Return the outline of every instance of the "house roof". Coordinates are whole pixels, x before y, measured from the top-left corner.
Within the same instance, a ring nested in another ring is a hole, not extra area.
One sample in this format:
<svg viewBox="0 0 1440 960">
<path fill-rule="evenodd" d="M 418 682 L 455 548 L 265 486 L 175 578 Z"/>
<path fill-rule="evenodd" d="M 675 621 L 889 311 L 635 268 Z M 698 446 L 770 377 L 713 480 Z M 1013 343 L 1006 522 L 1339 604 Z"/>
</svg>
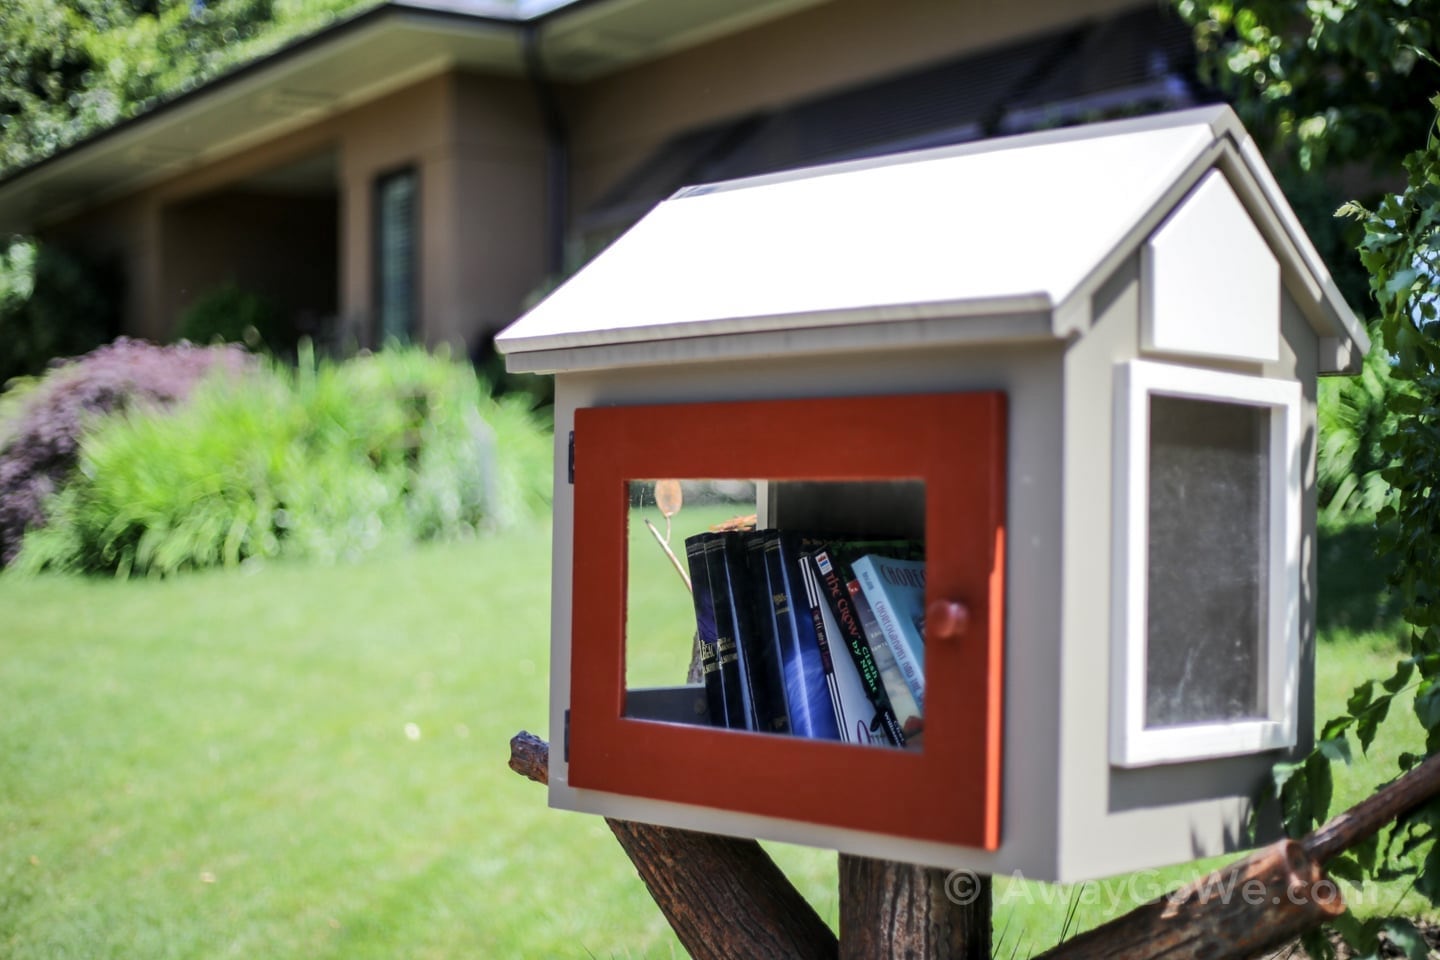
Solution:
<svg viewBox="0 0 1440 960">
<path fill-rule="evenodd" d="M 963 143 L 1003 134 L 1016 134 L 1115 115 L 1131 116 L 1190 107 L 1202 102 L 1190 87 L 1194 61 L 1192 30 L 1169 8 L 1144 6 L 1090 19 L 896 75 L 825 93 L 800 102 L 724 120 L 677 134 L 608 190 L 577 222 L 582 233 L 614 235 L 681 187 L 911 150 Z"/>
<path fill-rule="evenodd" d="M 0 177 L 0 232 L 26 232 L 65 216 L 79 206 L 124 195 L 182 171 L 234 153 L 451 68 L 516 75 L 527 74 L 526 45 L 534 39 L 542 55 L 548 79 L 581 81 L 697 43 L 755 21 L 781 16 L 820 0 L 497 0 L 389 0 L 300 39 L 31 164 Z"/>
<path fill-rule="evenodd" d="M 654 210 L 579 273 L 496 338 L 513 371 L 552 371 L 771 353 L 786 349 L 859 349 L 886 344 L 1070 337 L 1088 327 L 1090 295 L 1212 168 L 1221 168 L 1281 263 L 1283 282 L 1329 348 L 1321 366 L 1337 370 L 1369 342 L 1245 131 L 1230 108 L 1222 106 L 991 140 L 684 189 Z"/>
</svg>

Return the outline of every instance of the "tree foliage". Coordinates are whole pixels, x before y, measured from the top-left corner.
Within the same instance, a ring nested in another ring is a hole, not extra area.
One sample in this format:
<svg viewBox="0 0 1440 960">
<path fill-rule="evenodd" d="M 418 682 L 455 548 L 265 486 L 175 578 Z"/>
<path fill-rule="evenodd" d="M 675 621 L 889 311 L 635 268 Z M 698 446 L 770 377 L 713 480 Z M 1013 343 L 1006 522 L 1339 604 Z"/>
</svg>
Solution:
<svg viewBox="0 0 1440 960">
<path fill-rule="evenodd" d="M 371 0 L 0 0 L 0 173 L 43 158 L 103 128 L 147 110 L 281 44 Z"/>
<path fill-rule="evenodd" d="M 116 335 L 120 321 L 121 280 L 116 271 L 60 248 L 15 239 L 6 247 L 0 245 L 0 344 L 0 390 L 14 378 L 38 375 L 54 359 L 88 352 Z"/>
<path fill-rule="evenodd" d="M 1180 0 L 1176 6 L 1194 28 L 1203 77 L 1227 95 L 1266 154 L 1288 197 L 1351 303 L 1364 302 L 1367 279 L 1353 252 L 1360 230 L 1331 217 L 1337 205 L 1362 188 L 1360 199 L 1370 201 L 1401 175 L 1400 160 L 1423 141 L 1431 119 L 1424 96 L 1440 86 L 1440 70 L 1421 53 L 1433 49 L 1440 26 L 1440 0 L 1249 0 L 1245 2 Z"/>
<path fill-rule="evenodd" d="M 1440 25 L 1440 2 L 1433 0 L 1257 0 L 1207 3 L 1184 0 L 1179 9 L 1196 27 L 1196 39 L 1210 78 L 1235 99 L 1250 132 L 1263 137 L 1271 159 L 1308 173 L 1333 172 L 1358 163 L 1384 174 L 1397 173 L 1400 159 L 1424 138 L 1432 117 L 1422 92 L 1440 85 L 1440 74 L 1422 52 L 1433 48 Z"/>
<path fill-rule="evenodd" d="M 1440 0 L 1250 0 L 1244 3 L 1177 0 L 1178 10 L 1193 25 L 1203 77 L 1232 99 L 1245 124 L 1265 152 L 1287 196 L 1349 302 L 1360 310 L 1369 298 L 1369 276 L 1354 252 L 1363 235 L 1359 223 L 1332 216 L 1339 203 L 1352 197 L 1369 206 L 1403 182 L 1402 158 L 1424 140 L 1432 115 L 1424 96 L 1440 86 L 1440 67 L 1425 55 L 1440 38 Z M 1321 504 L 1330 516 L 1371 518 L 1385 500 L 1383 438 L 1394 429 L 1394 397 L 1403 390 L 1381 354 L 1368 361 L 1363 379 L 1323 386 L 1321 420 L 1328 431 L 1320 452 Z"/>
<path fill-rule="evenodd" d="M 1317 495 L 1322 517 L 1330 524 L 1343 524 L 1360 518 L 1369 521 L 1394 500 L 1394 491 L 1383 475 L 1392 458 L 1386 448 L 1387 438 L 1394 432 L 1395 414 L 1392 399 L 1407 388 L 1392 375 L 1390 361 L 1383 349 L 1373 349 L 1364 359 L 1362 370 L 1353 378 L 1324 378 L 1319 385 L 1319 447 L 1317 459 Z"/>
<path fill-rule="evenodd" d="M 1440 67 L 1431 54 L 1440 38 L 1440 0 L 1265 0 L 1207 5 L 1181 0 L 1177 5 L 1196 27 L 1197 44 L 1212 80 L 1234 98 L 1247 126 L 1267 150 L 1282 185 L 1354 307 L 1374 311 L 1371 327 L 1376 346 L 1359 377 L 1327 387 L 1321 394 L 1320 483 L 1332 514 L 1353 511 L 1374 516 L 1382 528 L 1381 547 L 1393 564 L 1391 584 L 1409 629 L 1407 643 L 1390 676 L 1367 680 L 1354 689 L 1344 713 L 1323 725 L 1314 751 L 1300 762 L 1277 767 L 1270 793 L 1280 801 L 1285 827 L 1294 836 L 1307 832 L 1329 815 L 1334 761 L 1349 762 L 1353 743 L 1366 752 L 1389 733 L 1385 722 L 1400 695 L 1414 691 L 1414 712 L 1427 733 L 1426 754 L 1440 750 L 1440 585 L 1440 404 L 1440 337 L 1436 301 L 1440 288 L 1440 128 L 1438 124 Z M 1354 882 L 1408 877 L 1416 890 L 1440 906 L 1440 805 L 1430 805 L 1368 844 L 1331 863 L 1332 874 Z M 1422 957 L 1425 943 L 1408 922 L 1391 917 L 1359 921 L 1348 914 L 1336 925 L 1358 955 L 1378 955 L 1382 939 Z M 1333 953 L 1328 941 L 1316 935 L 1309 943 L 1313 954 Z M 1408 770 L 1424 757 L 1402 752 L 1398 767 Z M 1356 202 L 1338 203 L 1346 193 L 1361 195 Z"/>
<path fill-rule="evenodd" d="M 284 43 L 374 0 L 0 0 L 0 177 L 53 154 L 102 129 L 142 113 Z M 66 250 L 23 238 L 0 236 L 0 337 L 8 347 L 0 353 L 0 388 L 13 377 L 38 374 L 51 359 L 84 353 L 115 334 L 120 291 L 106 264 L 90 264 Z"/>
<path fill-rule="evenodd" d="M 1414 714 L 1426 731 L 1426 755 L 1440 751 L 1440 584 L 1434 577 L 1440 563 L 1440 385 L 1440 138 L 1440 95 L 1430 101 L 1432 125 L 1425 147 L 1404 158 L 1407 182 L 1400 192 L 1385 196 L 1373 210 L 1351 201 L 1337 212 L 1362 225 L 1361 259 L 1370 275 L 1370 289 L 1379 314 L 1376 328 L 1406 390 L 1391 398 L 1397 413 L 1395 429 L 1383 442 L 1391 461 L 1383 475 L 1395 490 L 1395 502 L 1381 510 L 1377 518 L 1385 531 L 1380 549 L 1395 555 L 1395 572 L 1391 579 L 1409 628 L 1407 648 L 1388 680 L 1366 682 L 1355 689 L 1345 714 L 1330 721 L 1323 730 L 1315 756 L 1340 757 L 1352 728 L 1364 750 L 1373 742 L 1397 692 L 1414 686 Z M 1352 865 L 1357 878 L 1412 877 L 1415 889 L 1440 906 L 1440 805 L 1432 804 L 1399 822 L 1380 844 L 1372 844 Z M 1329 773 L 1317 763 L 1296 781 L 1290 795 L 1312 794 Z M 1361 948 L 1371 946 L 1376 922 L 1352 923 L 1342 932 Z M 1401 768 L 1411 768 L 1424 757 L 1407 753 L 1398 758 Z M 1289 826 L 1299 829 L 1305 818 L 1295 818 Z"/>
</svg>

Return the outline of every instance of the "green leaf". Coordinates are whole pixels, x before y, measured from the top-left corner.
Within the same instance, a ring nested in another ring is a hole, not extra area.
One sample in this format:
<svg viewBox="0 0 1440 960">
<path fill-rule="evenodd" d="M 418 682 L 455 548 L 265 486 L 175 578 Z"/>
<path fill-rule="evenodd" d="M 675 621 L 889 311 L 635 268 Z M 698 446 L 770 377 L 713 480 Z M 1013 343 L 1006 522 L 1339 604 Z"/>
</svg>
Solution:
<svg viewBox="0 0 1440 960">
<path fill-rule="evenodd" d="M 1419 277 L 1419 271 L 1413 268 L 1407 268 L 1396 272 L 1385 283 L 1383 289 L 1388 293 L 1395 295 L 1409 291 Z"/>
<path fill-rule="evenodd" d="M 1305 764 L 1306 784 L 1308 788 L 1308 816 L 1312 822 L 1322 822 L 1328 815 L 1333 795 L 1333 776 L 1330 761 L 1318 752 L 1310 755 Z M 1300 786 L 1292 782 L 1292 786 Z"/>
<path fill-rule="evenodd" d="M 1415 713 L 1422 726 L 1429 730 L 1440 724 L 1440 684 L 1427 682 L 1422 688 L 1420 693 L 1416 696 L 1414 706 Z"/>
<path fill-rule="evenodd" d="M 1351 726 L 1355 723 L 1355 718 L 1349 715 L 1333 718 L 1327 722 L 1322 730 L 1321 737 L 1322 741 L 1331 739 L 1340 736 Z"/>
<path fill-rule="evenodd" d="M 1275 764 L 1272 769 L 1273 787 L 1275 792 L 1278 796 L 1295 775 L 1303 770 L 1305 766 L 1305 761 L 1281 762 Z"/>
<path fill-rule="evenodd" d="M 1397 662 L 1395 672 L 1392 677 L 1383 682 L 1383 686 L 1386 691 L 1393 694 L 1398 692 L 1408 683 L 1414 672 L 1415 666 L 1413 658 Z"/>
<path fill-rule="evenodd" d="M 1356 859 L 1365 873 L 1370 874 L 1375 871 L 1378 855 L 1378 850 L 1380 837 L 1378 833 L 1372 835 L 1366 840 L 1352 848 L 1350 852 Z"/>
<path fill-rule="evenodd" d="M 1368 749 L 1375 738 L 1379 725 L 1387 716 L 1392 700 L 1391 695 L 1385 695 L 1374 702 L 1361 713 L 1357 720 L 1356 734 L 1363 752 L 1368 753 Z"/>
<path fill-rule="evenodd" d="M 1382 928 L 1387 939 L 1401 950 L 1411 960 L 1426 960 L 1428 953 L 1428 947 L 1423 935 L 1410 920 L 1402 918 L 1389 918 L 1383 921 Z"/>
<path fill-rule="evenodd" d="M 1357 717 L 1371 704 L 1374 693 L 1375 681 L 1371 679 L 1355 687 L 1347 702 L 1347 710 L 1353 715 Z"/>
<path fill-rule="evenodd" d="M 1423 411 L 1423 404 L 1419 398 L 1405 394 L 1398 394 L 1388 398 L 1390 407 L 1395 413 L 1416 415 Z"/>
<path fill-rule="evenodd" d="M 1378 925 L 1373 919 L 1362 921 L 1348 910 L 1342 915 L 1331 920 L 1330 924 L 1355 954 L 1362 956 L 1373 954 L 1378 950 Z"/>
<path fill-rule="evenodd" d="M 1440 846 L 1435 845 L 1432 840 L 1430 847 L 1426 854 L 1423 865 L 1414 885 L 1416 891 L 1427 897 L 1432 905 L 1440 905 Z"/>
<path fill-rule="evenodd" d="M 1351 762 L 1351 752 L 1349 743 L 1347 738 L 1341 737 L 1322 739 L 1317 746 L 1318 751 L 1331 762 L 1339 761 L 1348 766 Z"/>
<path fill-rule="evenodd" d="M 1331 876 L 1348 882 L 1357 886 L 1363 885 L 1364 877 L 1364 872 L 1360 864 L 1346 854 L 1334 858 L 1326 864 L 1326 870 Z"/>
<path fill-rule="evenodd" d="M 1320 960 L 1334 960 L 1336 954 L 1333 946 L 1322 929 L 1316 928 L 1308 930 L 1300 936 L 1300 942 L 1310 957 Z"/>
</svg>

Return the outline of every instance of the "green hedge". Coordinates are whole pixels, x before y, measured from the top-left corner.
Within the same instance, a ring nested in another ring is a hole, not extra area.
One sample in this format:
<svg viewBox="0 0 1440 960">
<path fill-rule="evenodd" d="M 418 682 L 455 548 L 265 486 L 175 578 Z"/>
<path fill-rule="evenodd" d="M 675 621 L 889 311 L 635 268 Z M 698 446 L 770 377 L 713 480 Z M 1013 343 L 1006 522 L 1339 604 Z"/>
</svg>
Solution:
<svg viewBox="0 0 1440 960">
<path fill-rule="evenodd" d="M 469 367 L 414 349 L 388 351 L 336 364 L 302 356 L 298 369 L 269 362 L 245 377 L 216 378 L 201 386 L 183 408 L 168 414 L 137 410 L 102 419 L 82 443 L 79 471 L 49 503 L 50 525 L 27 535 L 12 569 L 21 573 L 45 570 L 161 575 L 219 565 L 232 566 L 251 558 L 294 557 L 334 560 L 359 554 L 385 541 L 466 537 L 535 514 L 548 500 L 551 447 L 548 433 L 520 403 L 492 400 Z"/>
</svg>

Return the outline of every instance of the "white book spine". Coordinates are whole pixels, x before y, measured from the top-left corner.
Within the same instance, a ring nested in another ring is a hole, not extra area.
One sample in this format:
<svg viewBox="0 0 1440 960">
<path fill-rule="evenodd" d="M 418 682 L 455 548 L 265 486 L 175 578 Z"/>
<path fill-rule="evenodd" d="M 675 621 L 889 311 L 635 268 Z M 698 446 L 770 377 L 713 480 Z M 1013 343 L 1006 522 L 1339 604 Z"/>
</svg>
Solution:
<svg viewBox="0 0 1440 960">
<path fill-rule="evenodd" d="M 811 557 L 804 557 L 801 562 L 802 574 L 809 602 L 820 614 L 823 634 L 828 647 L 831 671 L 828 678 L 843 741 L 854 743 L 888 745 L 889 741 L 884 734 L 874 732 L 877 726 L 875 706 L 868 698 L 863 682 L 848 650 L 844 648 L 841 631 L 821 591 Z"/>
<path fill-rule="evenodd" d="M 885 641 L 917 703 L 923 707 L 925 691 L 925 679 L 924 672 L 896 617 L 896 613 L 879 581 L 875 567 L 866 556 L 855 561 L 853 569 L 884 636 Z"/>
</svg>

